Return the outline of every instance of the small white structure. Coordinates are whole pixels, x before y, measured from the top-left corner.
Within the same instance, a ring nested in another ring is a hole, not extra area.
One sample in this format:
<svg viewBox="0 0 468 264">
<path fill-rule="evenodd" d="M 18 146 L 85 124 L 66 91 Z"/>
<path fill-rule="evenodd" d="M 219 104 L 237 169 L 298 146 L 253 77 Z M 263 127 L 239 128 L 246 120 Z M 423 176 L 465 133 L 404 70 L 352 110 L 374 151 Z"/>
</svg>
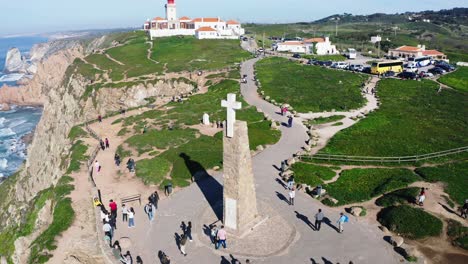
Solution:
<svg viewBox="0 0 468 264">
<path fill-rule="evenodd" d="M 374 44 L 378 42 L 381 42 L 382 40 L 381 36 L 379 35 L 375 36 L 371 36 L 371 38 L 370 42 Z"/>
<path fill-rule="evenodd" d="M 277 51 L 288 52 L 301 53 L 322 55 L 333 54 L 338 54 L 338 52 L 335 45 L 332 45 L 328 37 L 322 37 L 316 38 L 306 39 L 302 41 L 287 41 L 277 44 L 276 49 Z"/>
<path fill-rule="evenodd" d="M 206 113 L 204 113 L 202 118 L 203 124 L 204 125 L 209 126 L 210 124 L 209 115 Z"/>
<path fill-rule="evenodd" d="M 200 39 L 239 39 L 241 35 L 245 34 L 245 30 L 242 28 L 240 23 L 234 20 L 224 21 L 219 18 L 199 18 L 191 19 L 185 16 L 177 19 L 177 13 L 175 0 L 168 0 L 165 6 L 166 10 L 166 18 L 156 17 L 151 20 L 146 21 L 143 26 L 143 29 L 149 32 L 151 39 L 159 37 L 164 37 L 180 35 L 194 36 Z"/>
<path fill-rule="evenodd" d="M 348 50 L 347 55 L 348 59 L 356 59 L 357 55 L 357 51 L 353 48 L 348 48 Z"/>
<path fill-rule="evenodd" d="M 446 60 L 447 56 L 443 53 L 436 50 L 426 50 L 426 49 L 425 45 L 419 45 L 415 47 L 413 46 L 401 46 L 395 49 L 389 49 L 388 54 L 388 56 L 394 57 L 398 57 L 406 59 L 410 58 L 414 58 L 426 56 L 430 57 L 435 60 Z"/>
</svg>

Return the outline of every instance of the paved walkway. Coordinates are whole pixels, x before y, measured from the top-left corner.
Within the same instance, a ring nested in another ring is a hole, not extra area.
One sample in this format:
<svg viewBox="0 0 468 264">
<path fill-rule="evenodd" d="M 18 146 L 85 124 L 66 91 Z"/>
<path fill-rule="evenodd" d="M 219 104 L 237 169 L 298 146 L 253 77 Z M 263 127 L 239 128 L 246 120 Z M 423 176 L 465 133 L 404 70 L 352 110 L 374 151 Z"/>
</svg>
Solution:
<svg viewBox="0 0 468 264">
<path fill-rule="evenodd" d="M 278 143 L 269 147 L 253 158 L 253 165 L 258 199 L 266 202 L 278 211 L 297 231 L 296 239 L 287 250 L 278 256 L 273 256 L 266 258 L 249 257 L 255 263 L 347 263 L 352 260 L 356 263 L 399 263 L 401 258 L 394 252 L 392 247 L 383 240 L 383 235 L 377 227 L 361 219 L 356 219 L 350 215 L 350 222 L 345 225 L 345 230 L 343 234 L 337 233 L 334 228 L 323 224 L 320 232 L 314 231 L 306 224 L 307 220 L 314 221 L 313 216 L 322 204 L 303 193 L 298 193 L 296 197 L 296 204 L 294 208 L 278 198 L 278 194 L 288 196 L 283 187 L 275 181 L 279 174 L 274 165 L 278 167 L 281 161 L 289 158 L 303 147 L 307 138 L 306 129 L 302 124 L 301 120 L 295 120 L 292 128 L 281 126 L 282 137 Z M 204 210 L 209 209 L 209 201 L 222 199 L 222 175 L 218 174 L 200 181 L 186 188 L 175 193 L 168 199 L 161 200 L 153 222 L 149 221 L 143 211 L 143 206 L 132 204 L 136 211 L 136 228 L 128 228 L 122 223 L 119 215 L 116 238 L 129 237 L 132 245 L 128 248 L 135 258 L 138 254 L 142 257 L 145 263 L 159 263 L 157 252 L 162 250 L 171 257 L 173 263 L 231 263 L 233 257 L 245 264 L 245 256 L 230 256 L 221 250 L 217 251 L 204 245 L 199 239 L 206 239 L 202 226 L 212 223 L 201 223 L 197 221 Z M 277 114 L 278 107 L 266 102 L 259 97 L 256 91 L 257 88 L 252 80 L 253 74 L 253 66 L 258 59 L 253 59 L 243 63 L 240 73 L 248 75 L 249 79 L 248 83 L 241 86 L 241 91 L 244 98 L 249 104 L 256 106 L 275 120 L 281 122 L 286 122 L 286 117 Z M 186 258 L 179 253 L 175 240 L 175 233 L 181 234 L 179 226 L 182 221 L 192 221 L 193 225 L 194 241 L 188 244 Z M 324 209 L 325 214 L 334 226 L 340 212 L 336 209 Z M 112 154 L 112 149 L 99 154 L 104 155 Z M 99 159 L 111 164 L 113 160 L 104 160 L 98 155 Z M 110 198 L 104 193 L 102 200 L 106 201 Z M 107 190 L 114 186 L 105 186 Z M 147 197 L 143 197 L 143 204 Z M 275 243 L 274 238 L 270 243 Z"/>
</svg>

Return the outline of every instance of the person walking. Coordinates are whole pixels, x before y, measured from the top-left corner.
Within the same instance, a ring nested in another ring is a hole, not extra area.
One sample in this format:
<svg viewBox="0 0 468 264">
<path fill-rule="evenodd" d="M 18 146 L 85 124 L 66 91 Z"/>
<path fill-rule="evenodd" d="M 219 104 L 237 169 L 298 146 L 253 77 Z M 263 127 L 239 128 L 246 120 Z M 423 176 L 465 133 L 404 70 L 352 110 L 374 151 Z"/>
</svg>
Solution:
<svg viewBox="0 0 468 264">
<path fill-rule="evenodd" d="M 111 147 L 110 146 L 108 138 L 105 138 L 105 147 L 107 148 Z"/>
<path fill-rule="evenodd" d="M 96 173 L 98 175 L 101 169 L 101 167 L 98 161 L 96 160 L 95 159 L 94 170 Z"/>
<path fill-rule="evenodd" d="M 321 227 L 321 222 L 323 221 L 324 215 L 321 209 L 318 209 L 318 213 L 315 214 L 315 227 L 316 231 L 319 231 Z"/>
<path fill-rule="evenodd" d="M 464 204 L 462 208 L 461 209 L 461 217 L 465 219 L 467 218 L 468 210 L 468 199 L 466 199 Z"/>
<path fill-rule="evenodd" d="M 116 152 L 114 156 L 114 161 L 116 166 L 120 166 L 121 161 L 120 157 Z"/>
<path fill-rule="evenodd" d="M 125 205 L 126 204 L 122 204 L 122 220 L 123 222 L 127 222 L 128 220 L 128 212 L 129 212 Z"/>
<path fill-rule="evenodd" d="M 152 203 L 156 210 L 158 207 L 159 195 L 157 191 L 156 191 L 150 195 L 149 199 L 151 203 Z"/>
<path fill-rule="evenodd" d="M 136 259 L 136 264 L 143 264 L 143 261 L 140 256 L 137 256 Z"/>
<path fill-rule="evenodd" d="M 192 225 L 191 221 L 189 221 L 185 229 L 185 234 L 186 236 L 189 240 L 191 242 L 193 241 L 192 236 Z"/>
<path fill-rule="evenodd" d="M 99 142 L 99 143 L 102 150 L 105 150 L 105 144 L 103 140 L 101 138 Z"/>
<path fill-rule="evenodd" d="M 98 115 L 98 120 L 101 124 L 102 120 L 102 116 L 100 115 Z"/>
<path fill-rule="evenodd" d="M 291 190 L 294 186 L 295 181 L 294 180 L 294 175 L 293 175 L 289 177 L 288 180 L 287 185 L 287 189 Z"/>
<path fill-rule="evenodd" d="M 340 217 L 337 222 L 339 226 L 339 233 L 343 233 L 343 227 L 344 223 L 348 222 L 349 220 L 347 216 L 342 213 L 340 213 Z"/>
<path fill-rule="evenodd" d="M 426 195 L 424 187 L 422 187 L 420 192 L 419 195 L 418 202 L 419 206 L 423 206 L 424 201 L 426 197 Z"/>
<path fill-rule="evenodd" d="M 117 221 L 115 216 L 111 214 L 109 216 L 109 224 L 111 225 L 112 229 L 112 234 L 114 234 L 114 230 L 118 229 L 116 227 L 116 221 Z"/>
<path fill-rule="evenodd" d="M 220 230 L 217 231 L 217 243 L 215 249 L 218 249 L 222 244 L 223 246 L 223 248 L 225 248 L 227 247 L 226 242 L 227 237 L 227 233 L 224 229 L 224 225 L 222 225 Z"/>
<path fill-rule="evenodd" d="M 112 239 L 113 235 L 112 233 L 112 229 L 111 225 L 107 222 L 105 222 L 103 226 L 103 231 L 105 236 L 108 237 L 109 241 L 109 246 L 112 247 Z"/>
<path fill-rule="evenodd" d="M 124 258 L 122 262 L 125 264 L 133 264 L 133 259 L 129 251 L 128 250 L 124 256 L 123 256 Z"/>
<path fill-rule="evenodd" d="M 144 210 L 146 214 L 147 214 L 150 221 L 153 221 L 154 217 L 153 208 L 153 206 L 151 202 L 149 202 L 145 205 Z"/>
<path fill-rule="evenodd" d="M 217 235 L 218 229 L 216 225 L 214 224 L 210 226 L 210 234 L 211 242 L 216 245 L 217 241 Z"/>
<path fill-rule="evenodd" d="M 295 191 L 295 187 L 291 187 L 293 188 L 289 191 L 289 203 L 290 205 L 294 205 Z"/>
<path fill-rule="evenodd" d="M 133 207 L 131 207 L 128 213 L 128 221 L 129 219 L 128 226 L 130 228 L 135 227 L 134 219 L 135 215 L 135 212 Z"/>
<path fill-rule="evenodd" d="M 109 205 L 109 209 L 110 207 L 112 217 L 117 218 L 117 204 L 111 199 Z"/>
<path fill-rule="evenodd" d="M 185 249 L 186 249 L 187 238 L 184 233 L 183 235 L 182 233 L 181 238 L 179 242 L 180 250 L 183 255 L 186 256 L 187 254 Z"/>
<path fill-rule="evenodd" d="M 291 129 L 293 122 L 293 117 L 291 114 L 288 118 L 288 127 L 290 127 Z"/>
</svg>

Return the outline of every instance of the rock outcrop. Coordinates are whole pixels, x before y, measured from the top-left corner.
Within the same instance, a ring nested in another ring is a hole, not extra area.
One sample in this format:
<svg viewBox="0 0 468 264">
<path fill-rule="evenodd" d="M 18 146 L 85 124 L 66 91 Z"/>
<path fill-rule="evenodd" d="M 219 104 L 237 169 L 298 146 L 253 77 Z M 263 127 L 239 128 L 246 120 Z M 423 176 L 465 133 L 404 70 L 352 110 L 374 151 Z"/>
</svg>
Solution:
<svg viewBox="0 0 468 264">
<path fill-rule="evenodd" d="M 14 48 L 10 48 L 7 53 L 5 62 L 5 66 L 3 71 L 6 73 L 15 73 L 17 72 L 22 73 L 26 73 L 27 64 L 26 60 L 22 57 L 19 49 L 15 47 Z"/>
</svg>

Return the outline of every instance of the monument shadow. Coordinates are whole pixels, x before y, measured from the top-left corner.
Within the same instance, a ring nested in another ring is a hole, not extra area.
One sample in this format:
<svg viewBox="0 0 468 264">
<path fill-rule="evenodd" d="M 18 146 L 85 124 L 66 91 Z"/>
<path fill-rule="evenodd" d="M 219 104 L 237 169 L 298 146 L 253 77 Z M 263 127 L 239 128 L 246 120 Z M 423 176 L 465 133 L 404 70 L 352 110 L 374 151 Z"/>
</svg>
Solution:
<svg viewBox="0 0 468 264">
<path fill-rule="evenodd" d="M 192 181 L 196 183 L 202 192 L 219 221 L 220 220 L 223 221 L 223 210 L 222 206 L 223 196 L 223 186 L 214 178 L 208 174 L 206 170 L 199 162 L 192 160 L 190 156 L 185 153 L 181 153 L 179 156 L 184 159 L 185 164 L 189 171 L 192 177 Z"/>
</svg>

